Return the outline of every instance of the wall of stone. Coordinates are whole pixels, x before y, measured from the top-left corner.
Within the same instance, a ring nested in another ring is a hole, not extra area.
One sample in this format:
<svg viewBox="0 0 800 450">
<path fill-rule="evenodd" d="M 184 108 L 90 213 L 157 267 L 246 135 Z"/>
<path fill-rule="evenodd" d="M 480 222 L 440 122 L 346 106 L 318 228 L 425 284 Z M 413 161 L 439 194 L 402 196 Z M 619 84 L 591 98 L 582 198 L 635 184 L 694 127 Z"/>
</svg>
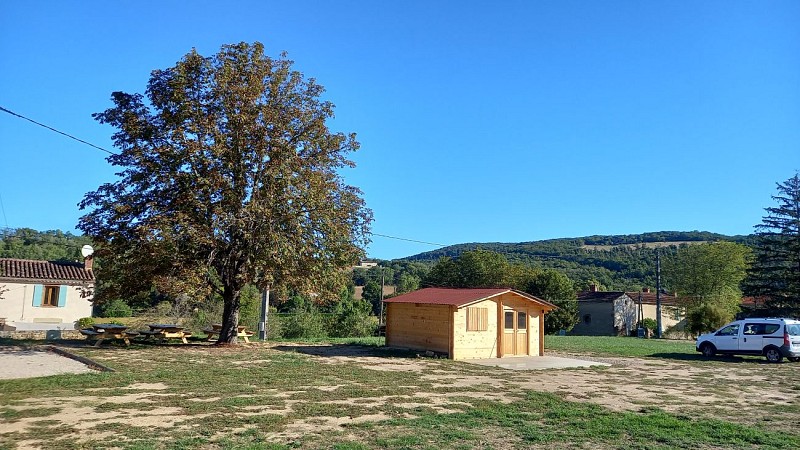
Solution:
<svg viewBox="0 0 800 450">
<path fill-rule="evenodd" d="M 83 337 L 78 330 L 30 330 L 28 331 L 0 331 L 0 338 L 24 340 L 48 340 L 71 339 L 83 339 Z"/>
</svg>

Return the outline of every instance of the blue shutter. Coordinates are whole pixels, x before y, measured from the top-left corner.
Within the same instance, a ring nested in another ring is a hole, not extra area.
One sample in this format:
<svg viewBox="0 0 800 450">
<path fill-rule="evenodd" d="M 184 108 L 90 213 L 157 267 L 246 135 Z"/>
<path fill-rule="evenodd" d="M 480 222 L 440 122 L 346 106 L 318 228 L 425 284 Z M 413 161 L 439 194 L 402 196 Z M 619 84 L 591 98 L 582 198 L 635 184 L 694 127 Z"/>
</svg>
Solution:
<svg viewBox="0 0 800 450">
<path fill-rule="evenodd" d="M 58 307 L 65 307 L 66 303 L 66 299 L 68 286 L 62 284 L 59 288 L 59 292 Z"/>
<path fill-rule="evenodd" d="M 38 284 L 34 286 L 33 297 L 33 301 L 32 303 L 34 307 L 40 307 L 42 302 L 42 292 L 43 286 Z"/>
</svg>

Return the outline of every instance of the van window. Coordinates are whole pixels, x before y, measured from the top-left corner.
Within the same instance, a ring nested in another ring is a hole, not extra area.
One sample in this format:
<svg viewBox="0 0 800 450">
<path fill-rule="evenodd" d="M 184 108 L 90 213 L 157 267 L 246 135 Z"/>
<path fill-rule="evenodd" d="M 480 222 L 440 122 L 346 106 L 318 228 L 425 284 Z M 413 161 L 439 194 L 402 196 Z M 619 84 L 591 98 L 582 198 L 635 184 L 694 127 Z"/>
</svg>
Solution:
<svg viewBox="0 0 800 450">
<path fill-rule="evenodd" d="M 738 333 L 739 328 L 739 324 L 731 324 L 719 330 L 716 334 L 716 335 L 721 336 L 728 336 L 737 335 Z"/>
<path fill-rule="evenodd" d="M 744 326 L 744 330 L 743 334 L 748 335 L 769 335 L 774 333 L 779 330 L 781 324 L 771 323 L 746 323 Z"/>
<path fill-rule="evenodd" d="M 786 329 L 789 335 L 796 336 L 800 336 L 800 324 L 786 324 Z"/>
<path fill-rule="evenodd" d="M 780 324 L 764 324 L 764 329 L 762 334 L 766 335 L 775 333 L 780 328 Z"/>
</svg>

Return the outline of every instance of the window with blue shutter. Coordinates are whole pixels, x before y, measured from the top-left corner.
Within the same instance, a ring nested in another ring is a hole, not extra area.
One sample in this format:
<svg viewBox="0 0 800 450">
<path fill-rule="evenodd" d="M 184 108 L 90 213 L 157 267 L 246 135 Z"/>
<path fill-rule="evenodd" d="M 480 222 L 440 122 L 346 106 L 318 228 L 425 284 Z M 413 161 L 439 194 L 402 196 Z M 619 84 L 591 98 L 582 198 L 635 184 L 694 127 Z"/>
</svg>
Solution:
<svg viewBox="0 0 800 450">
<path fill-rule="evenodd" d="M 32 304 L 35 307 L 40 307 L 42 302 L 42 296 L 43 286 L 38 284 L 34 286 Z"/>
<path fill-rule="evenodd" d="M 66 303 L 67 290 L 67 286 L 65 285 L 61 285 L 59 289 L 58 298 L 58 302 L 57 306 L 60 307 L 65 307 Z"/>
</svg>

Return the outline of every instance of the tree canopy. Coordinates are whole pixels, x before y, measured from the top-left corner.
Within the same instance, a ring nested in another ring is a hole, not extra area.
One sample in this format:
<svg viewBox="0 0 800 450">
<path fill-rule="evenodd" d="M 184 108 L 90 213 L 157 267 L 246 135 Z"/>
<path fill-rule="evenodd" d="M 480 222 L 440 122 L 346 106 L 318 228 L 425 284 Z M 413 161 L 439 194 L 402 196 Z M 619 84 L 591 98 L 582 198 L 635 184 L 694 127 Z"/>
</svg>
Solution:
<svg viewBox="0 0 800 450">
<path fill-rule="evenodd" d="M 109 296 L 130 290 L 135 292 L 155 283 L 162 291 L 204 297 L 216 292 L 224 298 L 223 327 L 218 343 L 235 342 L 241 292 L 245 285 L 286 287 L 320 296 L 338 296 L 346 275 L 341 269 L 361 259 L 372 219 L 358 189 L 345 183 L 338 169 L 355 166 L 346 156 L 360 147 L 354 135 L 330 131 L 326 122 L 333 117 L 334 104 L 319 99 L 325 89 L 295 70 L 285 55 L 275 59 L 265 55 L 262 43 L 225 45 L 213 56 L 205 57 L 192 50 L 172 67 L 152 72 L 145 94 L 112 93 L 113 107 L 94 115 L 96 119 L 117 129 L 112 139 L 119 152 L 107 160 L 120 169 L 117 180 L 87 194 L 79 206 L 88 210 L 77 226 L 98 243 L 98 255 L 113 273 L 115 282 L 107 287 Z"/>
<path fill-rule="evenodd" d="M 766 314 L 778 316 L 800 316 L 800 174 L 796 173 L 793 177 L 782 183 L 777 183 L 778 194 L 771 198 L 778 204 L 767 208 L 761 224 L 756 225 L 756 238 L 754 248 L 754 262 L 749 272 L 746 287 L 749 294 L 766 297 Z"/>
<path fill-rule="evenodd" d="M 555 333 L 562 329 L 570 331 L 578 321 L 577 313 L 578 309 L 577 298 L 573 282 L 565 275 L 554 269 L 532 267 L 524 264 L 511 264 L 502 254 L 481 249 L 462 253 L 458 258 L 443 257 L 431 269 L 423 284 L 431 286 L 466 288 L 493 287 L 507 287 L 526 292 L 556 305 L 557 309 L 548 313 L 545 317 L 545 333 Z"/>
<path fill-rule="evenodd" d="M 687 309 L 688 326 L 690 331 L 697 333 L 717 328 L 733 318 L 738 311 L 742 294 L 740 285 L 746 274 L 750 252 L 749 248 L 743 245 L 730 242 L 712 243 L 682 247 L 671 257 L 664 259 L 664 277 L 667 285 L 681 297 Z"/>
</svg>

